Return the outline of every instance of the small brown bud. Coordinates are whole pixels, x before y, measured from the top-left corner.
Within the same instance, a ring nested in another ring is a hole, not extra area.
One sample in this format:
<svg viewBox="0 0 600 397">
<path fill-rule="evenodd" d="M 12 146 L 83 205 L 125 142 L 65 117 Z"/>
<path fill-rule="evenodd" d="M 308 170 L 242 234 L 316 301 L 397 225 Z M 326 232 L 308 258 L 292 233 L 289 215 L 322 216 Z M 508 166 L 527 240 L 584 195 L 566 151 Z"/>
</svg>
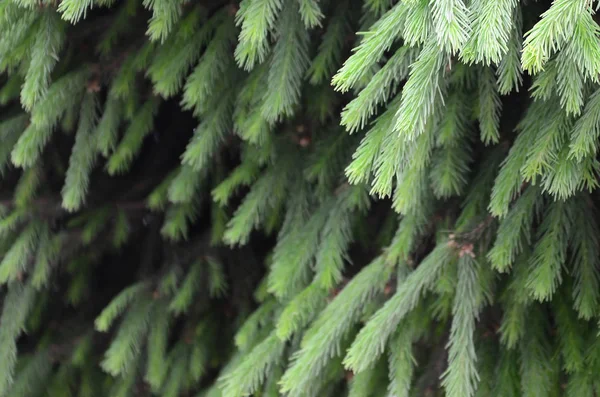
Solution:
<svg viewBox="0 0 600 397">
<path fill-rule="evenodd" d="M 459 253 L 459 257 L 463 257 L 464 255 L 468 255 L 472 257 L 473 258 L 475 258 L 475 254 L 473 253 L 474 245 L 471 243 L 466 244 L 462 245 Z"/>
<path fill-rule="evenodd" d="M 308 147 L 310 144 L 310 138 L 306 137 L 302 137 L 301 139 L 300 137 L 299 143 L 301 147 Z"/>
<path fill-rule="evenodd" d="M 236 15 L 238 11 L 238 7 L 234 4 L 230 4 L 227 8 L 227 12 L 230 16 L 234 16 Z"/>
<path fill-rule="evenodd" d="M 87 87 L 87 91 L 91 93 L 92 92 L 99 92 L 101 87 L 100 88 L 100 84 L 98 80 L 92 80 L 88 82 Z"/>
</svg>

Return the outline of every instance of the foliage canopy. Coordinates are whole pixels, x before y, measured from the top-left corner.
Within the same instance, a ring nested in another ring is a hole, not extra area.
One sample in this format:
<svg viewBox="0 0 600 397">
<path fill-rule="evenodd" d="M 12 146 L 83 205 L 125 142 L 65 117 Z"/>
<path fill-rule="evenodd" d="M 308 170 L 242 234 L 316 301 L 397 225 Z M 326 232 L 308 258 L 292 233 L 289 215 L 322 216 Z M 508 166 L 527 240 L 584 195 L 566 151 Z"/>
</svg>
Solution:
<svg viewBox="0 0 600 397">
<path fill-rule="evenodd" d="M 110 396 L 295 397 L 315 396 L 590 397 L 600 394 L 600 339 L 598 335 L 600 288 L 600 234 L 598 204 L 600 113 L 600 31 L 596 0 L 517 1 L 513 0 L 219 0 L 0 0 L 0 306 L 0 397 Z"/>
</svg>

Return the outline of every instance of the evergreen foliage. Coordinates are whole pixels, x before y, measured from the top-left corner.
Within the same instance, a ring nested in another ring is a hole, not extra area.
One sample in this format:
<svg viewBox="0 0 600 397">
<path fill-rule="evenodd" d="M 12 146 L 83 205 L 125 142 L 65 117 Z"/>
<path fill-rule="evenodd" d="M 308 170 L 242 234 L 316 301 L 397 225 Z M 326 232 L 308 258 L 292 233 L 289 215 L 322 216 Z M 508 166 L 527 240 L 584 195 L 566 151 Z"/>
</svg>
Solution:
<svg viewBox="0 0 600 397">
<path fill-rule="evenodd" d="M 600 2 L 595 0 L 203 0 L 195 2 L 179 0 L 0 0 L 0 397 L 80 396 L 261 397 L 438 397 L 591 397 L 600 394 L 600 235 L 598 208 L 600 128 Z"/>
</svg>

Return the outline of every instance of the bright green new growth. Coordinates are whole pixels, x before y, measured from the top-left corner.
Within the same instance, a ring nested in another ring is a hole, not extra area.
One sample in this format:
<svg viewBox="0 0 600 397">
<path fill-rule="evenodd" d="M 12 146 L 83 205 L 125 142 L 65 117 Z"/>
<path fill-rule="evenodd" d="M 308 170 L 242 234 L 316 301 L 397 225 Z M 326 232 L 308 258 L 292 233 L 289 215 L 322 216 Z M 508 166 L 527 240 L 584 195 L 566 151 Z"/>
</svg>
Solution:
<svg viewBox="0 0 600 397">
<path fill-rule="evenodd" d="M 295 355 L 293 363 L 282 379 L 282 391 L 294 394 L 300 394 L 313 380 L 326 365 L 328 360 L 333 356 L 341 355 L 340 343 L 361 314 L 365 306 L 372 301 L 377 293 L 382 290 L 392 269 L 388 265 L 383 258 L 378 258 L 364 269 L 352 281 L 318 317 L 302 339 L 301 348 Z M 338 316 L 336 321 L 332 323 L 330 319 L 338 313 L 342 313 L 343 317 Z"/>
<path fill-rule="evenodd" d="M 95 328 L 100 331 L 107 331 L 116 318 L 122 314 L 130 303 L 136 298 L 138 294 L 142 293 L 146 286 L 147 285 L 141 283 L 139 284 L 133 285 L 122 291 L 102 312 L 97 318 L 95 322 Z"/>
<path fill-rule="evenodd" d="M 386 343 L 400 322 L 415 308 L 422 296 L 435 282 L 443 267 L 453 260 L 453 253 L 451 248 L 444 243 L 442 243 L 431 252 L 421 265 L 402 282 L 395 294 L 382 308 L 371 317 L 365 326 L 360 332 L 349 350 L 344 363 L 347 368 L 359 372 L 369 367 L 377 357 L 383 353 Z"/>
<path fill-rule="evenodd" d="M 36 39 L 31 48 L 31 59 L 21 91 L 21 102 L 26 109 L 31 110 L 34 105 L 45 95 L 50 84 L 51 74 L 58 60 L 58 55 L 65 39 L 64 34 L 65 27 L 55 12 L 48 10 L 42 14 L 39 28 Z"/>
<path fill-rule="evenodd" d="M 152 301 L 147 300 L 144 302 L 136 302 L 129 308 L 118 331 L 106 352 L 104 360 L 100 364 L 102 369 L 114 376 L 121 375 L 126 375 L 132 368 L 137 357 L 140 353 L 141 348 L 140 344 L 146 335 L 152 309 Z"/>
<path fill-rule="evenodd" d="M 411 66 L 411 72 L 402 93 L 402 100 L 395 116 L 394 131 L 398 132 L 399 137 L 411 141 L 423 133 L 429 120 L 440 101 L 443 88 L 441 84 L 445 58 L 445 54 L 439 50 L 433 39 L 429 39 L 416 60 Z"/>
<path fill-rule="evenodd" d="M 14 242 L 10 249 L 4 253 L 4 257 L 0 263 L 0 283 L 4 284 L 13 282 L 24 273 L 28 264 L 28 259 L 37 248 L 41 226 L 39 223 L 30 223 L 20 234 Z"/>
<path fill-rule="evenodd" d="M 442 0 L 430 2 L 432 13 L 432 17 L 434 25 L 434 31 L 438 41 L 440 48 L 452 54 L 458 52 L 465 44 L 471 32 L 468 19 L 468 10 L 463 0 Z"/>
<path fill-rule="evenodd" d="M 444 374 L 442 383 L 448 396 L 474 396 L 480 378 L 477 369 L 477 358 L 474 340 L 475 325 L 484 299 L 483 282 L 479 276 L 479 264 L 471 257 L 472 253 L 463 251 L 458 263 L 458 281 L 453 306 L 453 319 L 450 333 L 449 352 L 449 366 Z"/>
<path fill-rule="evenodd" d="M 268 39 L 269 31 L 274 28 L 275 22 L 282 7 L 284 1 L 280 0 L 246 0 L 240 4 L 240 9 L 236 16 L 236 24 L 241 27 L 239 37 L 238 44 L 235 51 L 235 57 L 238 64 L 248 70 L 252 69 L 257 63 L 261 63 L 265 60 L 270 48 L 269 47 Z M 285 3 L 292 4 L 291 0 Z"/>
<path fill-rule="evenodd" d="M 308 65 L 308 58 L 307 54 L 309 38 L 308 33 L 301 24 L 296 5 L 294 1 L 287 1 L 282 10 L 279 24 L 276 28 L 276 33 L 278 40 L 272 51 L 270 63 L 267 88 L 261 108 L 261 115 L 268 122 L 273 123 L 286 116 L 291 116 L 300 96 L 300 86 Z"/>
<path fill-rule="evenodd" d="M 265 374 L 269 372 L 272 367 L 278 363 L 282 356 L 285 344 L 275 335 L 270 335 L 252 349 L 251 353 L 245 356 L 242 361 L 235 370 L 221 379 L 224 385 L 223 392 L 227 395 L 250 395 L 258 390 L 265 380 Z"/>
<path fill-rule="evenodd" d="M 97 99 L 91 94 L 85 96 L 81 109 L 75 142 L 72 154 L 69 161 L 69 168 L 66 173 L 65 184 L 62 191 L 63 202 L 62 204 L 64 208 L 70 211 L 74 211 L 80 208 L 85 198 L 89 184 L 89 175 L 94 164 L 96 155 L 96 145 L 94 140 L 93 131 L 96 125 L 97 120 Z"/>
</svg>

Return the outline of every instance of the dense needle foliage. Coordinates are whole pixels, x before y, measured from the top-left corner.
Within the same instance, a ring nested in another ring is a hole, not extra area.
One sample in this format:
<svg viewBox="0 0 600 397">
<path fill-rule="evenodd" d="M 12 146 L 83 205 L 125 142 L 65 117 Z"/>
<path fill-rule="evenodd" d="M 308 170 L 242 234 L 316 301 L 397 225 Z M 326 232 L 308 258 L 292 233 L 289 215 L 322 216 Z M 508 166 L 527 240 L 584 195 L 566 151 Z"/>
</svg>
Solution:
<svg viewBox="0 0 600 397">
<path fill-rule="evenodd" d="M 600 32 L 597 0 L 0 0 L 0 397 L 186 396 L 391 397 L 592 397 L 600 394 L 600 238 L 598 189 L 600 132 Z"/>
</svg>

